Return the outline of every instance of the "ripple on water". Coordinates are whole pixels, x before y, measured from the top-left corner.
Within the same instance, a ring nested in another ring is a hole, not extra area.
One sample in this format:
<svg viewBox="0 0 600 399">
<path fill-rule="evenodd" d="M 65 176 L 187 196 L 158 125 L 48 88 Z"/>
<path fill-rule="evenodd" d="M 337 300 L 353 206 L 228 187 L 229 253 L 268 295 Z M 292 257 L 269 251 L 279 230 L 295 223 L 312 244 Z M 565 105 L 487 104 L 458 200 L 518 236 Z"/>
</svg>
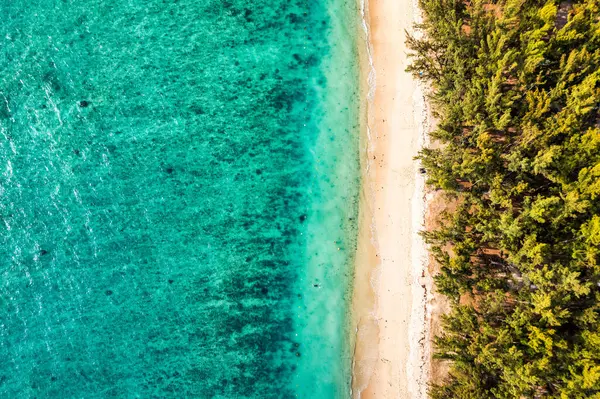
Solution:
<svg viewBox="0 0 600 399">
<path fill-rule="evenodd" d="M 356 71 L 352 30 L 354 6 L 339 0 L 310 4 L 303 0 L 227 0 L 151 0 L 139 4 L 94 0 L 29 2 L 17 0 L 0 5 L 7 22 L 1 28 L 3 55 L 0 59 L 0 209 L 0 271 L 0 357 L 0 397 L 227 397 L 231 398 L 344 397 L 347 393 L 349 362 L 343 343 L 345 308 L 351 273 L 352 223 L 346 221 L 354 214 L 358 181 L 355 80 Z"/>
</svg>

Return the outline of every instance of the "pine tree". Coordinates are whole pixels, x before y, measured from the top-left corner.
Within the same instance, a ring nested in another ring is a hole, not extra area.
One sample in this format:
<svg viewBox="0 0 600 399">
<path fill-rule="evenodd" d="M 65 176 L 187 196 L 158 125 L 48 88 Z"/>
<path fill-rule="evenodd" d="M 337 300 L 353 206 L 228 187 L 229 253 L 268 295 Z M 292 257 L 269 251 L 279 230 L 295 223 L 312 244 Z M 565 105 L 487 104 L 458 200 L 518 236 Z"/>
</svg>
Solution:
<svg viewBox="0 0 600 399">
<path fill-rule="evenodd" d="M 430 136 L 441 144 L 435 149 L 424 149 L 418 157 L 428 172 L 428 185 L 444 192 L 457 204 L 455 212 L 441 216 L 441 227 L 423 234 L 442 270 L 435 278 L 438 291 L 452 298 L 453 311 L 443 319 L 444 332 L 436 339 L 437 357 L 453 362 L 446 383 L 431 388 L 431 398 L 600 398 L 600 0 L 577 1 L 571 4 L 565 24 L 556 22 L 559 8 L 570 5 L 553 1 L 515 0 L 481 1 L 421 0 L 426 19 L 419 27 L 426 33 L 423 39 L 410 38 L 408 42 L 414 61 L 408 70 L 431 86 L 430 102 L 440 123 Z"/>
</svg>

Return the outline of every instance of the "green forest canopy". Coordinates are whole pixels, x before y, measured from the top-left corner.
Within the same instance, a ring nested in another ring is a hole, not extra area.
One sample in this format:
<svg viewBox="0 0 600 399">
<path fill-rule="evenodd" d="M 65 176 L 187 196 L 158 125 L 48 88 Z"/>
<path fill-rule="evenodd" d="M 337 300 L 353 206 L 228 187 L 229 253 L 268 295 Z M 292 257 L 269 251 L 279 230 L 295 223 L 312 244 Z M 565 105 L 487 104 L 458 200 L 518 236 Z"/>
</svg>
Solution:
<svg viewBox="0 0 600 399">
<path fill-rule="evenodd" d="M 435 278 L 438 290 L 451 299 L 452 311 L 443 320 L 444 332 L 436 338 L 436 357 L 451 361 L 449 376 L 443 384 L 431 387 L 431 398 L 600 398 L 600 0 L 566 2 L 521 0 L 492 1 L 420 0 L 425 22 L 418 26 L 425 34 L 423 39 L 408 38 L 413 58 L 409 70 L 431 87 L 430 104 L 439 123 L 431 136 L 442 145 L 437 149 L 425 148 L 419 157 L 428 174 L 428 185 L 442 191 L 457 205 L 456 211 L 441 216 L 441 227 L 423 234 L 442 270 Z"/>
</svg>

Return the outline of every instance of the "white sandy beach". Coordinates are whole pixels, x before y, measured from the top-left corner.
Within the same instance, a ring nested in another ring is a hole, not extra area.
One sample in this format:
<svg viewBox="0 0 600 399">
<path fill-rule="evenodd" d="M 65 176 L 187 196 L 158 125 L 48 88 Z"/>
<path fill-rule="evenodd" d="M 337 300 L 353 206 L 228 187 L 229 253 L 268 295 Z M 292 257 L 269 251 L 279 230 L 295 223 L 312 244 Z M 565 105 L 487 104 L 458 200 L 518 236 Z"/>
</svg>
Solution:
<svg viewBox="0 0 600 399">
<path fill-rule="evenodd" d="M 367 108 L 368 130 L 363 141 L 363 189 L 361 200 L 359 238 L 353 304 L 353 312 L 356 329 L 352 389 L 354 398 L 426 398 L 428 361 L 425 328 L 425 283 L 421 276 L 426 266 L 426 253 L 418 232 L 422 227 L 424 211 L 423 179 L 418 172 L 418 163 L 413 158 L 418 152 L 424 138 L 426 118 L 423 99 L 419 85 L 405 70 L 408 64 L 405 30 L 412 31 L 417 13 L 413 0 L 370 0 L 364 8 L 365 27 L 368 32 L 370 58 L 372 67 L 365 67 L 364 77 L 370 73 L 371 88 Z"/>
</svg>

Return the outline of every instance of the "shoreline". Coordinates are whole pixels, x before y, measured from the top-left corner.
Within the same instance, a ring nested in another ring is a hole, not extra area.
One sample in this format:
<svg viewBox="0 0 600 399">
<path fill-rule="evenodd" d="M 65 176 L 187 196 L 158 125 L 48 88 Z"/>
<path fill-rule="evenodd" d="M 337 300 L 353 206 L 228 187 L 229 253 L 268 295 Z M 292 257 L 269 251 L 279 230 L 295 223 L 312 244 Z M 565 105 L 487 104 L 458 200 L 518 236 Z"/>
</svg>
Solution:
<svg viewBox="0 0 600 399">
<path fill-rule="evenodd" d="M 426 140 L 427 126 L 427 111 L 420 83 L 404 70 L 408 64 L 405 31 L 413 32 L 413 25 L 420 17 L 416 0 L 403 0 L 396 2 L 389 0 L 365 0 L 361 5 L 364 43 L 361 52 L 361 92 L 367 100 L 364 106 L 361 142 L 361 184 L 358 237 L 352 305 L 352 322 L 354 337 L 352 372 L 352 397 L 357 398 L 426 398 L 430 346 L 425 324 L 430 282 L 423 280 L 427 266 L 427 252 L 418 231 L 423 229 L 425 214 L 424 178 L 418 171 L 418 162 L 413 159 Z"/>
</svg>

